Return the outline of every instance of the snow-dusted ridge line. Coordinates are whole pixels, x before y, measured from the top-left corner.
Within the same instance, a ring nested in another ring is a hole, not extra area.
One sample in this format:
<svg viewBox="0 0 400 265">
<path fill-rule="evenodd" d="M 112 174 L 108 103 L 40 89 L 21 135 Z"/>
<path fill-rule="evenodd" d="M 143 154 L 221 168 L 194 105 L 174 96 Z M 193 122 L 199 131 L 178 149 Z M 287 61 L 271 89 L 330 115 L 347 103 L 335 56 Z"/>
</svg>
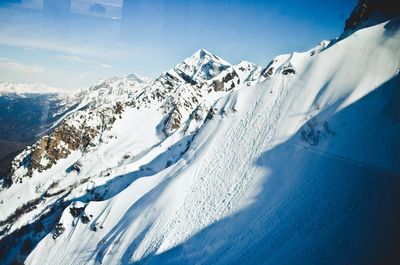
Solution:
<svg viewBox="0 0 400 265">
<path fill-rule="evenodd" d="M 53 87 L 47 86 L 42 84 L 28 83 L 0 83 L 0 95 L 13 94 L 19 95 L 22 96 L 25 94 L 39 94 L 37 95 L 44 94 L 68 94 L 72 93 L 71 91 L 64 89 Z"/>
</svg>

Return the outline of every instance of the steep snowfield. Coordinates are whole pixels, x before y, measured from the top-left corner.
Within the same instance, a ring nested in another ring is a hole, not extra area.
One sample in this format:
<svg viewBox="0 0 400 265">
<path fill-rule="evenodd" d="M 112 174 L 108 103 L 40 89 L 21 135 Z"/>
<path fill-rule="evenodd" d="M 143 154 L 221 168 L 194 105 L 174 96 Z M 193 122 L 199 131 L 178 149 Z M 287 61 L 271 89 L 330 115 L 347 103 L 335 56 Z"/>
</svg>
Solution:
<svg viewBox="0 0 400 265">
<path fill-rule="evenodd" d="M 387 256 L 394 253 L 390 247 L 399 245 L 400 131 L 399 101 L 400 37 L 397 19 L 356 31 L 348 37 L 330 45 L 324 43 L 312 50 L 277 57 L 264 72 L 268 74 L 252 86 L 235 89 L 218 100 L 199 129 L 186 130 L 184 126 L 162 139 L 152 125 L 163 118 L 159 112 L 149 109 L 126 111 L 107 134 L 119 136 L 109 140 L 110 144 L 101 145 L 98 150 L 81 159 L 83 166 L 77 177 L 97 176 L 106 169 L 108 175 L 91 179 L 97 185 L 103 181 L 108 192 L 105 200 L 91 201 L 82 206 L 71 206 L 64 211 L 59 222 L 63 228 L 48 235 L 38 244 L 26 260 L 27 264 L 273 264 L 379 264 L 395 264 L 399 257 Z M 63 168 L 76 158 L 72 155 L 48 172 L 54 172 Z M 73 190 L 68 196 L 85 200 L 85 190 Z M 209 76 L 193 72 L 197 80 L 208 80 Z M 71 214 L 78 207 L 85 207 L 78 217 Z M 123 154 L 128 154 L 123 161 L 118 162 Z M 46 171 L 39 178 L 48 178 Z M 32 178 L 32 182 L 41 180 Z"/>
</svg>

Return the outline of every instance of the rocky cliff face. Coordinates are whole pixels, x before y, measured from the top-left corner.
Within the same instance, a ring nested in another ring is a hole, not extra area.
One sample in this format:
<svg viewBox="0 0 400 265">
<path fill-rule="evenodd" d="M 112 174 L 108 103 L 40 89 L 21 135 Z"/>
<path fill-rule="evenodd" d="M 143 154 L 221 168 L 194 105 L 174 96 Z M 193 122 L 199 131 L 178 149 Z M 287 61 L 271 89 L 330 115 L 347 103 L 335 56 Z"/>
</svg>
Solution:
<svg viewBox="0 0 400 265">
<path fill-rule="evenodd" d="M 380 12 L 380 13 L 385 14 L 389 16 L 400 15 L 400 4 L 398 1 L 386 0 L 359 0 L 357 5 L 345 23 L 345 30 L 351 30 L 357 28 L 370 18 L 372 14 Z"/>
<path fill-rule="evenodd" d="M 79 150 L 83 151 L 95 146 L 101 139 L 101 133 L 105 130 L 109 130 L 115 121 L 122 113 L 124 108 L 122 103 L 118 102 L 113 105 L 98 108 L 94 110 L 86 111 L 78 111 L 74 113 L 67 119 L 61 122 L 59 126 L 49 135 L 43 137 L 16 157 L 12 163 L 10 175 L 12 182 L 22 182 L 24 177 L 31 176 L 34 171 L 41 172 L 51 168 L 59 160 L 67 157 L 74 151 Z"/>
</svg>

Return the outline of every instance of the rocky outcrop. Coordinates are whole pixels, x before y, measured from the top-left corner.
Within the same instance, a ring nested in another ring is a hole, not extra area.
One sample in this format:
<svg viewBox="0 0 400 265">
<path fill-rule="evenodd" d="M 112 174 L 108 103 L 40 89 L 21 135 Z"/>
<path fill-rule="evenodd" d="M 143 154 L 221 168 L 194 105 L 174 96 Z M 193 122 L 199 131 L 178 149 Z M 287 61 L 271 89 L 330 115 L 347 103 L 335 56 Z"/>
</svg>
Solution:
<svg viewBox="0 0 400 265">
<path fill-rule="evenodd" d="M 323 139 L 325 139 L 335 134 L 330 128 L 328 122 L 326 121 L 321 122 L 314 119 L 309 121 L 302 127 L 300 131 L 301 139 L 306 143 L 309 145 L 314 146 L 318 145 L 321 141 Z"/>
<path fill-rule="evenodd" d="M 216 80 L 212 82 L 212 86 L 216 92 L 221 91 L 229 91 L 233 89 L 236 85 L 240 84 L 240 80 L 238 75 L 236 71 L 235 70 L 231 70 L 233 71 L 230 71 L 219 80 Z M 226 85 L 229 81 L 230 85 L 226 86 Z M 230 82 L 230 81 L 234 81 L 232 82 Z"/>
<path fill-rule="evenodd" d="M 64 225 L 62 223 L 58 223 L 55 228 L 55 230 L 53 234 L 53 239 L 55 239 L 64 233 L 65 229 Z"/>
<path fill-rule="evenodd" d="M 292 68 L 288 68 L 283 70 L 282 71 L 282 75 L 295 74 L 296 73 L 294 69 Z"/>
<path fill-rule="evenodd" d="M 391 0 L 358 0 L 358 4 L 352 12 L 350 16 L 345 23 L 345 30 L 352 30 L 360 26 L 364 22 L 375 12 L 380 12 L 386 14 L 390 16 L 400 15 L 400 2 Z"/>
<path fill-rule="evenodd" d="M 124 110 L 124 103 L 118 102 L 109 107 L 107 106 L 93 110 L 90 109 L 78 111 L 60 123 L 60 124 L 50 135 L 42 137 L 33 145 L 28 148 L 14 159 L 11 166 L 11 182 L 22 182 L 24 177 L 31 177 L 34 171 L 42 172 L 50 168 L 54 165 L 61 159 L 68 157 L 73 151 L 80 150 L 84 152 L 87 148 L 95 146 L 94 140 L 100 140 L 101 133 L 105 130 L 109 130 L 118 117 L 119 118 Z M 24 174 L 16 174 L 14 173 L 24 167 Z"/>
<path fill-rule="evenodd" d="M 181 125 L 182 116 L 178 109 L 174 109 L 170 115 L 168 117 L 165 122 L 165 124 L 163 130 L 164 134 L 167 135 L 168 135 L 175 131 L 182 126 Z"/>
<path fill-rule="evenodd" d="M 276 60 L 272 60 L 274 61 L 269 62 L 269 64 L 262 70 L 261 75 L 262 76 L 265 78 L 267 78 L 271 77 L 274 73 L 275 69 L 273 65 L 278 61 Z"/>
</svg>

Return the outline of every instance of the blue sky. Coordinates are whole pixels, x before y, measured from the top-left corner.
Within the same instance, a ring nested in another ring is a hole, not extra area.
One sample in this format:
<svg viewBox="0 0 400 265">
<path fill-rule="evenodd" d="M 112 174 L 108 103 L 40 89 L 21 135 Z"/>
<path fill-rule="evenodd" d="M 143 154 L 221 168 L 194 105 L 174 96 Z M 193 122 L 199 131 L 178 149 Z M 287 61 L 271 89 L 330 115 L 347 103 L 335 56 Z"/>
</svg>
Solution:
<svg viewBox="0 0 400 265">
<path fill-rule="evenodd" d="M 247 60 L 264 66 L 275 56 L 293 51 L 304 51 L 316 45 L 323 39 L 332 39 L 340 35 L 346 19 L 355 5 L 357 0 L 307 0 L 303 1 L 293 0 L 280 1 L 210 0 L 196 1 L 188 0 L 4 0 L 0 2 L 0 82 L 35 82 L 68 89 L 74 89 L 87 86 L 99 79 L 119 75 L 124 75 L 135 72 L 143 76 L 155 77 L 190 55 L 200 48 L 204 48 L 232 63 L 237 63 L 241 60 Z"/>
</svg>

